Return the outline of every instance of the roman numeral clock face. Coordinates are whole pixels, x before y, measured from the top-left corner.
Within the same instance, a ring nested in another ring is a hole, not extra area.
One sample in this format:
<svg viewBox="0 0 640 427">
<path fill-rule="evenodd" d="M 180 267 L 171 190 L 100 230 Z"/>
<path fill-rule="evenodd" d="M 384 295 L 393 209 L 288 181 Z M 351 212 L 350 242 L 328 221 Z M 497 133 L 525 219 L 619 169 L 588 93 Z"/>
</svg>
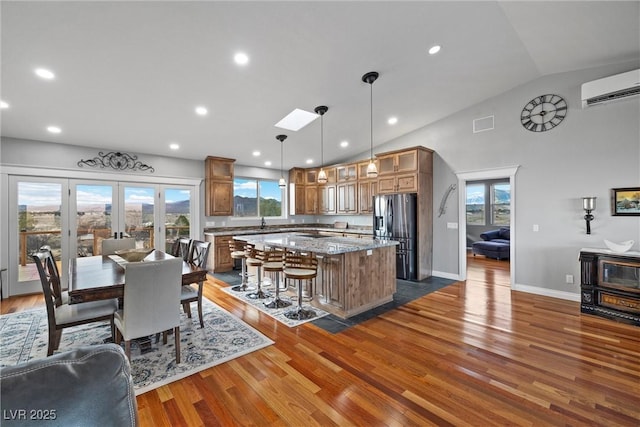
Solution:
<svg viewBox="0 0 640 427">
<path fill-rule="evenodd" d="M 562 97 L 552 94 L 547 94 L 536 97 L 526 104 L 521 113 L 521 123 L 527 130 L 535 132 L 542 132 L 552 129 L 561 123 L 565 117 L 567 112 L 567 103 Z"/>
</svg>

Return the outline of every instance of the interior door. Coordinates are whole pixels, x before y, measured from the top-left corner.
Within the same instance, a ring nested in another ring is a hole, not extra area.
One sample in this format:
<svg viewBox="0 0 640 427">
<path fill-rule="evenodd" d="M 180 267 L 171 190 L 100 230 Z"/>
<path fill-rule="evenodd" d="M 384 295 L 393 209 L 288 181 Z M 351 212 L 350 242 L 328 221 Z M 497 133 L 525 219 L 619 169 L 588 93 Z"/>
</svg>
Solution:
<svg viewBox="0 0 640 427">
<path fill-rule="evenodd" d="M 9 237 L 9 295 L 17 295 L 43 292 L 36 265 L 30 256 L 44 246 L 49 246 L 61 272 L 64 281 L 68 256 L 69 227 L 68 216 L 68 180 L 64 179 L 15 176 L 10 176 L 9 181 L 9 227 L 11 231 Z"/>
</svg>

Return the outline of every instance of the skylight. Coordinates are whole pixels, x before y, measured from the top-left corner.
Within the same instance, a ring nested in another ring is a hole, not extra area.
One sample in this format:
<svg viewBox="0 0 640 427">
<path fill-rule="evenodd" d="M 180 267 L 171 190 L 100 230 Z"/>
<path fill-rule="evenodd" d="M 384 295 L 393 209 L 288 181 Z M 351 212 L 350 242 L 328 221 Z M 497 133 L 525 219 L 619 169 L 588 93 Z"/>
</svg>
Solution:
<svg viewBox="0 0 640 427">
<path fill-rule="evenodd" d="M 290 113 L 277 123 L 274 125 L 277 127 L 293 131 L 297 131 L 301 129 L 316 119 L 320 115 L 314 113 L 299 109 L 296 108 Z"/>
</svg>

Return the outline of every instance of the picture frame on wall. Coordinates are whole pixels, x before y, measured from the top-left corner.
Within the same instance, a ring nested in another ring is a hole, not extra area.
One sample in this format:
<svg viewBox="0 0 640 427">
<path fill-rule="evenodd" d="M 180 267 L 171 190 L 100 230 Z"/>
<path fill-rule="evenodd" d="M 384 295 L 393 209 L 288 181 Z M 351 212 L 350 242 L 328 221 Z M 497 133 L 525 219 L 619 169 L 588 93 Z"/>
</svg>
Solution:
<svg viewBox="0 0 640 427">
<path fill-rule="evenodd" d="M 611 202 L 612 210 L 612 215 L 617 216 L 640 216 L 640 187 L 629 187 L 625 188 L 615 188 L 611 190 L 612 198 Z"/>
</svg>

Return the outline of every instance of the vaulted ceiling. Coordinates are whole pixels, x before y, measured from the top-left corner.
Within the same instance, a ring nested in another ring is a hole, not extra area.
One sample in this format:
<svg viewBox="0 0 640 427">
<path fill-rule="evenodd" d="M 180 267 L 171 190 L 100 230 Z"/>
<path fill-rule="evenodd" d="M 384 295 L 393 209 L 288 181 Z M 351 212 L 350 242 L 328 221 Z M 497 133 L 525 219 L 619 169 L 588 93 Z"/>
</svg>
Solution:
<svg viewBox="0 0 640 427">
<path fill-rule="evenodd" d="M 2 136 L 195 159 L 211 155 L 235 158 L 242 165 L 280 168 L 280 144 L 274 136 L 285 133 L 285 167 L 320 164 L 320 120 L 316 120 L 296 133 L 273 126 L 295 108 L 311 111 L 320 104 L 330 107 L 324 118 L 324 163 L 335 163 L 370 150 L 370 92 L 372 88 L 374 147 L 543 75 L 640 59 L 640 2 L 537 2 L 368 2 L 364 1 L 314 2 L 63 2 L 1 2 L 1 99 L 9 105 L 2 109 Z M 36 68 L 50 69 L 56 77 L 47 81 L 33 74 Z M 372 87 L 360 80 L 370 70 L 381 74 Z M 236 52 L 248 54 L 249 62 L 243 66 L 233 62 Z M 198 106 L 205 106 L 209 112 L 202 117 L 193 111 Z M 426 51 L 435 44 L 443 48 L 433 56 Z M 60 128 L 60 134 L 46 131 L 51 124 Z M 170 142 L 181 146 L 176 152 L 169 149 Z M 393 126 L 386 122 L 391 116 L 399 120 Z"/>
</svg>

